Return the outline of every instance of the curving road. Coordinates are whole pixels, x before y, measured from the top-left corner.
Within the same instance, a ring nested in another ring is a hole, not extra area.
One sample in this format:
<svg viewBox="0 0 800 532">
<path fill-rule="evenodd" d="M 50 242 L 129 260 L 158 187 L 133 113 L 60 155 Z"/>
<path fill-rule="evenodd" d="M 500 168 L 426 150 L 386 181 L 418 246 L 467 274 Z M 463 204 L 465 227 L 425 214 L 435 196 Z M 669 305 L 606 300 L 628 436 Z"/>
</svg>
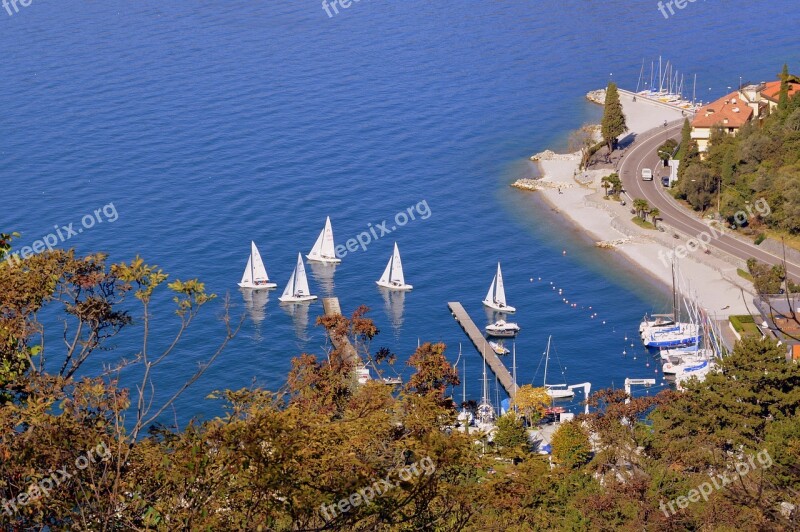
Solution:
<svg viewBox="0 0 800 532">
<path fill-rule="evenodd" d="M 650 205 L 660 209 L 659 218 L 675 229 L 696 238 L 705 233 L 712 237 L 707 245 L 745 261 L 753 256 L 761 262 L 773 265 L 783 264 L 782 258 L 752 244 L 718 231 L 714 232 L 702 221 L 672 198 L 661 184 L 660 177 L 667 173 L 656 153 L 657 148 L 669 138 L 679 138 L 682 122 L 663 128 L 657 128 L 639 136 L 646 137 L 636 141 L 628 148 L 620 165 L 619 172 L 625 191 L 631 199 L 638 198 L 646 199 Z M 800 266 L 787 260 L 787 271 L 793 279 L 800 279 Z M 654 168 L 654 181 L 642 181 L 640 172 L 644 168 Z M 684 240 L 675 242 L 686 245 Z"/>
</svg>

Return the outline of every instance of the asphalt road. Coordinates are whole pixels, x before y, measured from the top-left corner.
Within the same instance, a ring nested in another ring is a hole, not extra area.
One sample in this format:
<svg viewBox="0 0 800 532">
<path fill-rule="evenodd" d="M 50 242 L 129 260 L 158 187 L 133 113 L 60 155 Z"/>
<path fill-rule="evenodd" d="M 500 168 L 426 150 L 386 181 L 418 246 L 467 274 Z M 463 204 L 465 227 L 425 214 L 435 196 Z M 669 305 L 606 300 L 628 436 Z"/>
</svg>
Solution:
<svg viewBox="0 0 800 532">
<path fill-rule="evenodd" d="M 654 135 L 650 136 L 655 130 L 642 134 L 643 140 L 637 140 L 628 148 L 620 165 L 619 172 L 625 191 L 632 200 L 636 198 L 646 199 L 650 205 L 660 210 L 659 219 L 679 231 L 697 238 L 704 234 L 704 240 L 710 239 L 707 245 L 745 261 L 753 257 L 761 262 L 773 265 L 783 264 L 782 258 L 754 245 L 721 232 L 721 226 L 715 224 L 713 230 L 693 213 L 676 202 L 662 185 L 660 177 L 667 174 L 669 169 L 664 168 L 656 153 L 657 148 L 669 138 L 679 138 L 682 125 L 681 123 L 661 129 Z M 800 279 L 800 266 L 787 260 L 787 270 L 792 279 Z M 654 181 L 642 181 L 640 172 L 644 168 L 654 169 Z M 686 239 L 675 240 L 675 245 L 686 244 Z M 702 249 L 689 252 L 689 256 L 694 253 L 703 253 Z"/>
</svg>

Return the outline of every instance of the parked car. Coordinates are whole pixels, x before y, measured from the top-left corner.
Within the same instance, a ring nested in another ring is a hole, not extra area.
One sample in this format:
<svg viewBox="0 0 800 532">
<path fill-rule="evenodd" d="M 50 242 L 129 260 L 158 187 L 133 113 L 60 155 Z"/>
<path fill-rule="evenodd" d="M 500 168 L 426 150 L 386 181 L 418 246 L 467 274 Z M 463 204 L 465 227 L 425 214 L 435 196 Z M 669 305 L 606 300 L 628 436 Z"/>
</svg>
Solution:
<svg viewBox="0 0 800 532">
<path fill-rule="evenodd" d="M 668 176 L 662 176 L 661 179 L 662 185 L 665 187 L 669 187 L 670 185 L 670 177 Z"/>
</svg>

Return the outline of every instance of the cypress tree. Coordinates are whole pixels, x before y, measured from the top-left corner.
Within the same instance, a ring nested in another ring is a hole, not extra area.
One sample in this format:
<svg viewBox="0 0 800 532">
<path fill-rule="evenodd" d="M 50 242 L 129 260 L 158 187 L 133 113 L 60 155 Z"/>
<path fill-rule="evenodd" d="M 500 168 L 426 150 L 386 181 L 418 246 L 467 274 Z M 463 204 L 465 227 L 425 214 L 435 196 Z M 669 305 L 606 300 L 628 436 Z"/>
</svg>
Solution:
<svg viewBox="0 0 800 532">
<path fill-rule="evenodd" d="M 785 62 L 780 77 L 781 82 L 780 84 L 780 88 L 778 106 L 778 111 L 785 111 L 788 105 L 788 83 L 789 77 L 788 66 Z"/>
<path fill-rule="evenodd" d="M 619 94 L 615 83 L 609 82 L 606 92 L 605 107 L 601 125 L 601 134 L 610 154 L 617 141 L 618 137 L 628 130 L 621 103 L 619 99 Z"/>
</svg>

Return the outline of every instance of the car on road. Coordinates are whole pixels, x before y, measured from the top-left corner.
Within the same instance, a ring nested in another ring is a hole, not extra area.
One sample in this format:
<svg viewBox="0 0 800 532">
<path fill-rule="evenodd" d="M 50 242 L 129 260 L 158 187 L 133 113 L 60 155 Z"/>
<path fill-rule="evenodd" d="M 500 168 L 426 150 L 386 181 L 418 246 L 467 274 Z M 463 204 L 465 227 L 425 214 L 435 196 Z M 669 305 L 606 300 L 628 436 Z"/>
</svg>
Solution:
<svg viewBox="0 0 800 532">
<path fill-rule="evenodd" d="M 669 187 L 670 185 L 670 177 L 668 176 L 662 176 L 661 178 L 661 182 L 664 187 Z"/>
<path fill-rule="evenodd" d="M 652 169 L 648 168 L 644 168 L 643 167 L 641 176 L 643 181 L 652 181 L 653 179 L 653 174 Z"/>
</svg>

